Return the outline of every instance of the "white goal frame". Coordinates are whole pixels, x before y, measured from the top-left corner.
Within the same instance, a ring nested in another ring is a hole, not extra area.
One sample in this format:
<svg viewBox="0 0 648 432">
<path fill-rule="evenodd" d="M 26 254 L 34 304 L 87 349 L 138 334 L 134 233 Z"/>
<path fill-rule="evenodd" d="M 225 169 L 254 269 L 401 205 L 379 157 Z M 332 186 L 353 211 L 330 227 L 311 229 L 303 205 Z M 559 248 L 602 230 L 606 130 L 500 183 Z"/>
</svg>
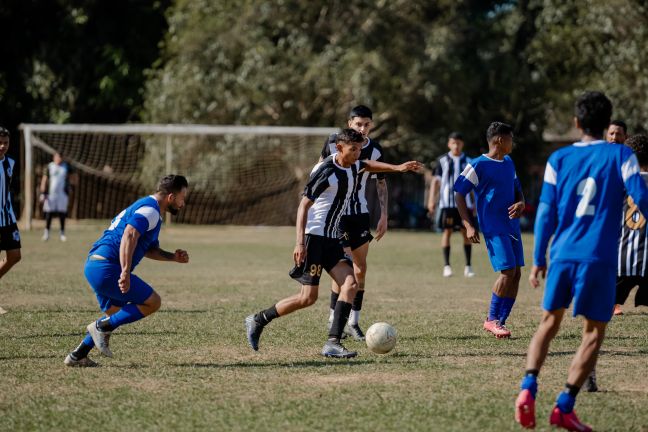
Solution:
<svg viewBox="0 0 648 432">
<path fill-rule="evenodd" d="M 236 134 L 241 135 L 290 136 L 325 136 L 339 131 L 339 128 L 315 127 L 254 126 L 215 125 L 149 124 L 39 124 L 23 123 L 18 126 L 22 132 L 24 146 L 23 201 L 22 224 L 26 230 L 32 230 L 35 173 L 33 163 L 33 150 L 34 146 L 32 138 L 34 133 L 42 132 L 79 133 L 104 133 L 117 135 L 124 134 L 153 134 L 166 136 L 166 153 L 165 157 L 167 172 L 171 172 L 173 137 L 191 135 L 223 135 Z"/>
</svg>

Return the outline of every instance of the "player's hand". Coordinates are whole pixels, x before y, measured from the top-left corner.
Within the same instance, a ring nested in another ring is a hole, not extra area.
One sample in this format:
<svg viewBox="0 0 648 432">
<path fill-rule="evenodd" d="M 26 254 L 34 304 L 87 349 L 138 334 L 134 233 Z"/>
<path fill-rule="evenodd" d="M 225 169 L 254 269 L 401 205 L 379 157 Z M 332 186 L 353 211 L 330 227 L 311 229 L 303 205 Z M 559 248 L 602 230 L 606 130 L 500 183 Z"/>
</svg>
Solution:
<svg viewBox="0 0 648 432">
<path fill-rule="evenodd" d="M 402 164 L 398 165 L 398 171 L 401 172 L 413 171 L 418 172 L 423 172 L 424 166 L 423 164 L 417 161 L 409 161 Z"/>
<path fill-rule="evenodd" d="M 121 292 L 124 294 L 128 292 L 130 288 L 130 272 L 125 270 L 123 271 L 122 271 L 118 281 L 118 285 Z"/>
<path fill-rule="evenodd" d="M 377 242 L 378 241 L 383 237 L 386 232 L 388 228 L 388 220 L 386 215 L 382 215 L 377 225 L 375 238 Z"/>
<path fill-rule="evenodd" d="M 189 256 L 187 251 L 180 249 L 176 249 L 174 255 L 174 261 L 180 263 L 188 263 L 189 261 Z"/>
<path fill-rule="evenodd" d="M 39 196 L 39 201 L 40 203 L 44 203 L 47 199 L 47 194 L 43 193 L 42 192 Z"/>
<path fill-rule="evenodd" d="M 472 225 L 468 225 L 467 227 L 466 225 L 466 237 L 473 243 L 480 243 L 480 239 L 479 232 Z"/>
<path fill-rule="evenodd" d="M 523 202 L 521 201 L 515 203 L 508 208 L 508 211 L 509 219 L 519 218 L 521 216 L 525 206 Z"/>
<path fill-rule="evenodd" d="M 434 218 L 436 211 L 436 203 L 434 204 L 430 204 L 428 207 L 428 212 L 431 219 L 435 219 Z"/>
<path fill-rule="evenodd" d="M 546 276 L 547 267 L 545 266 L 538 266 L 534 265 L 531 270 L 529 277 L 529 282 L 530 284 L 533 288 L 537 288 L 540 284 L 540 282 L 538 276 L 540 276 L 544 279 Z"/>
<path fill-rule="evenodd" d="M 304 244 L 297 244 L 295 247 L 293 254 L 293 259 L 296 266 L 299 266 L 305 261 L 306 257 L 306 249 Z"/>
</svg>

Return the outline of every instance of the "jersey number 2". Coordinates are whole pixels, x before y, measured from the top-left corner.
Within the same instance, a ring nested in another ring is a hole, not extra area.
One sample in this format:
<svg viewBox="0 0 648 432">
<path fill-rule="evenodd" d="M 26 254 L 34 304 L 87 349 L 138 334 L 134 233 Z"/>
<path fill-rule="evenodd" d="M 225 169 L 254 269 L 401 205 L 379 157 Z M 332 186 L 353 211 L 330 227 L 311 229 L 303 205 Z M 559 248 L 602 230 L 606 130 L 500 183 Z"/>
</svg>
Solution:
<svg viewBox="0 0 648 432">
<path fill-rule="evenodd" d="M 580 181 L 577 187 L 577 195 L 582 196 L 578 204 L 576 211 L 576 217 L 590 216 L 595 214 L 595 205 L 590 204 L 596 195 L 597 189 L 595 180 L 591 177 L 589 177 Z"/>
</svg>

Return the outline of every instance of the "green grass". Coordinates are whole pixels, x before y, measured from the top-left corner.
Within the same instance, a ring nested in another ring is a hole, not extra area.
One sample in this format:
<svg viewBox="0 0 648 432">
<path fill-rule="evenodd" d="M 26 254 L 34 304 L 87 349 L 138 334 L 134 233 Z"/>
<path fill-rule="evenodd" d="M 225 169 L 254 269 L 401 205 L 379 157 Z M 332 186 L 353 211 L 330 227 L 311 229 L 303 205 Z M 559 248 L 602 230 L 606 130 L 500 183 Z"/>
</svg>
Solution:
<svg viewBox="0 0 648 432">
<path fill-rule="evenodd" d="M 83 259 L 104 224 L 71 226 L 66 244 L 59 243 L 56 236 L 46 244 L 39 241 L 40 232 L 23 232 L 23 261 L 0 281 L 0 304 L 10 312 L 0 317 L 0 430 L 187 430 L 244 431 L 257 430 L 448 431 L 519 430 L 513 420 L 513 403 L 524 367 L 526 347 L 540 317 L 541 289 L 534 290 L 525 282 L 529 272 L 524 271 L 518 301 L 509 320 L 514 338 L 498 341 L 481 330 L 495 276 L 488 263 L 483 244 L 473 252 L 477 278 L 442 278 L 439 236 L 431 233 L 390 232 L 370 249 L 368 280 L 362 319 L 365 328 L 374 321 L 389 321 L 399 332 L 398 346 L 391 354 L 379 356 L 353 341 L 347 347 L 360 350 L 358 358 L 347 361 L 328 360 L 318 355 L 326 337 L 329 279 L 323 278 L 319 302 L 311 308 L 277 320 L 265 329 L 258 354 L 246 346 L 243 318 L 298 290 L 298 285 L 288 278 L 294 235 L 293 228 L 173 227 L 164 230 L 160 239 L 164 249 L 187 248 L 192 261 L 187 265 L 167 264 L 145 260 L 135 272 L 153 285 L 163 298 L 162 310 L 148 319 L 119 329 L 111 338 L 114 359 L 101 358 L 95 350 L 91 355 L 102 367 L 82 370 L 63 367 L 64 356 L 80 341 L 85 325 L 98 316 L 96 301 L 82 274 Z M 580 417 L 598 430 L 648 431 L 648 311 L 627 306 L 625 315 L 611 322 L 598 367 L 600 393 L 579 395 L 577 407 Z M 580 319 L 567 318 L 541 374 L 538 404 L 538 431 L 547 430 L 548 414 L 556 396 L 566 380 L 566 371 L 580 339 Z M 463 268 L 462 249 L 455 235 L 452 259 L 456 273 Z M 527 259 L 530 263 L 531 237 L 525 239 Z"/>
</svg>

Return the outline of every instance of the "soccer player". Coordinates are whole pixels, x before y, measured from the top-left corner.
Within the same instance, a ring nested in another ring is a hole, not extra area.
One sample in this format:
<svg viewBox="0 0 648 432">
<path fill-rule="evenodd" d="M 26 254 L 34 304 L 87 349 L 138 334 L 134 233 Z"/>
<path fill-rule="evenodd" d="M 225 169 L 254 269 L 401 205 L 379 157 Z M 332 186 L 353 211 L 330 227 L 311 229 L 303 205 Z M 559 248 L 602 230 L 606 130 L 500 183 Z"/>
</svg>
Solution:
<svg viewBox="0 0 648 432">
<path fill-rule="evenodd" d="M 336 137 L 336 151 L 314 167 L 297 212 L 296 233 L 296 243 L 293 253 L 294 266 L 289 275 L 301 284 L 300 293 L 283 299 L 266 309 L 248 316 L 245 320 L 248 341 L 253 350 L 257 351 L 262 330 L 273 320 L 314 304 L 318 297 L 319 282 L 322 270 L 326 271 L 341 289 L 334 310 L 333 322 L 329 331 L 329 338 L 321 352 L 325 357 L 344 358 L 356 357 L 357 353 L 346 349 L 340 342 L 345 324 L 349 317 L 358 286 L 355 280 L 353 268 L 339 240 L 338 224 L 348 205 L 353 205 L 353 193 L 360 181 L 363 172 L 403 172 L 422 169 L 421 163 L 412 161 L 399 165 L 392 165 L 372 160 L 358 161 L 365 138 L 362 134 L 352 129 L 343 129 Z"/>
<path fill-rule="evenodd" d="M 21 260 L 21 249 L 20 234 L 17 225 L 16 217 L 12 206 L 10 188 L 13 176 L 15 161 L 6 155 L 10 146 L 10 132 L 5 128 L 0 125 L 0 251 L 4 250 L 6 254 L 5 260 L 0 261 L 0 279 L 17 263 Z M 0 315 L 7 311 L 0 307 Z"/>
<path fill-rule="evenodd" d="M 364 172 L 359 176 L 358 186 L 355 190 L 345 213 L 342 217 L 340 223 L 340 233 L 343 246 L 350 254 L 352 258 L 355 278 L 358 285 L 358 289 L 352 304 L 352 308 L 347 325 L 345 325 L 343 337 L 350 336 L 357 341 L 363 341 L 365 337 L 359 323 L 364 296 L 369 244 L 373 237 L 370 231 L 370 218 L 366 195 L 368 180 L 370 176 L 369 172 Z M 369 108 L 363 105 L 358 105 L 349 112 L 348 127 L 362 134 L 363 140 L 359 160 L 375 160 L 383 162 L 383 151 L 379 143 L 369 137 L 373 124 L 373 113 Z M 388 227 L 388 191 L 384 173 L 375 174 L 377 193 L 381 215 L 376 228 L 376 241 L 380 240 L 386 232 Z M 340 292 L 340 286 L 333 279 L 330 298 L 329 329 L 332 324 L 335 306 Z M 336 134 L 332 134 L 325 143 L 320 156 L 320 162 L 337 151 L 336 144 Z"/>
<path fill-rule="evenodd" d="M 41 192 L 41 200 L 43 203 L 43 210 L 46 215 L 46 227 L 42 238 L 43 242 L 48 240 L 53 216 L 58 215 L 60 223 L 60 240 L 64 242 L 67 240 L 65 233 L 65 221 L 67 214 L 68 205 L 69 197 L 68 199 L 69 184 L 73 176 L 72 170 L 68 163 L 64 161 L 60 153 L 53 154 L 53 161 L 49 163 L 45 169 L 41 182 L 40 188 Z"/>
<path fill-rule="evenodd" d="M 611 143 L 624 144 L 627 138 L 627 127 L 626 123 L 620 120 L 613 120 L 610 124 L 607 131 L 606 137 L 607 141 Z"/>
<path fill-rule="evenodd" d="M 178 175 L 167 175 L 160 180 L 154 194 L 140 199 L 118 214 L 112 221 L 109 227 L 92 247 L 85 264 L 85 277 L 94 291 L 99 305 L 105 316 L 87 325 L 87 333 L 80 345 L 67 356 L 64 362 L 67 366 L 91 367 L 97 364 L 87 357 L 94 345 L 104 356 L 113 357 L 108 342 L 112 332 L 122 325 L 137 321 L 157 311 L 161 305 L 161 297 L 144 281 L 132 272 L 144 257 L 160 261 L 185 263 L 189 261 L 188 253 L 180 248 L 171 253 L 160 248 L 158 238 L 162 223 L 162 215 L 167 211 L 174 215 L 184 207 L 188 184 L 185 177 Z"/>
<path fill-rule="evenodd" d="M 470 161 L 454 184 L 456 202 L 468 238 L 474 243 L 480 243 L 479 235 L 472 223 L 471 215 L 466 204 L 466 195 L 474 190 L 477 205 L 478 221 L 483 233 L 488 253 L 493 269 L 501 274 L 493 285 L 489 314 L 482 327 L 498 338 L 508 338 L 512 334 L 505 324 L 514 304 L 517 295 L 521 273 L 521 268 L 524 264 L 523 250 L 519 219 L 524 208 L 524 199 L 513 161 L 509 156 L 513 147 L 513 130 L 510 125 L 494 121 L 489 127 L 486 134 L 490 152 Z"/>
<path fill-rule="evenodd" d="M 539 326 L 529 345 L 525 375 L 521 384 L 521 391 L 515 403 L 515 419 L 525 428 L 535 428 L 535 402 L 537 390 L 537 377 L 547 355 L 550 343 L 557 333 L 566 308 L 574 301 L 573 314 L 584 316 L 582 341 L 571 363 L 565 388 L 559 395 L 550 417 L 550 425 L 570 430 L 591 431 L 590 427 L 580 422 L 574 410 L 576 396 L 595 363 L 604 336 L 607 323 L 611 318 L 615 299 L 615 279 L 618 255 L 619 227 L 625 191 L 629 193 L 643 214 L 648 214 L 648 190 L 641 176 L 637 159 L 629 147 L 621 145 L 606 145 L 603 134 L 610 121 L 613 106 L 604 94 L 599 92 L 586 92 L 577 99 L 575 106 L 575 125 L 582 133 L 581 141 L 553 152 L 547 163 L 535 226 L 534 264 L 528 279 L 533 288 L 539 286 L 539 276 L 544 277 L 547 272 L 546 250 L 551 237 L 550 265 L 542 304 L 543 312 Z"/>
<path fill-rule="evenodd" d="M 440 207 L 440 215 L 438 221 L 438 226 L 443 229 L 441 243 L 444 259 L 443 277 L 450 277 L 453 273 L 450 263 L 450 239 L 453 231 L 461 231 L 463 237 L 464 251 L 466 263 L 464 270 L 464 277 L 475 277 L 471 264 L 472 244 L 466 235 L 456 203 L 454 191 L 454 184 L 468 163 L 468 157 L 463 153 L 464 141 L 462 135 L 457 132 L 453 132 L 449 135 L 447 145 L 450 151 L 437 159 L 429 192 L 428 207 L 429 214 L 433 217 L 436 212 L 437 203 Z M 470 194 L 467 200 L 470 204 L 472 200 Z"/>
</svg>

